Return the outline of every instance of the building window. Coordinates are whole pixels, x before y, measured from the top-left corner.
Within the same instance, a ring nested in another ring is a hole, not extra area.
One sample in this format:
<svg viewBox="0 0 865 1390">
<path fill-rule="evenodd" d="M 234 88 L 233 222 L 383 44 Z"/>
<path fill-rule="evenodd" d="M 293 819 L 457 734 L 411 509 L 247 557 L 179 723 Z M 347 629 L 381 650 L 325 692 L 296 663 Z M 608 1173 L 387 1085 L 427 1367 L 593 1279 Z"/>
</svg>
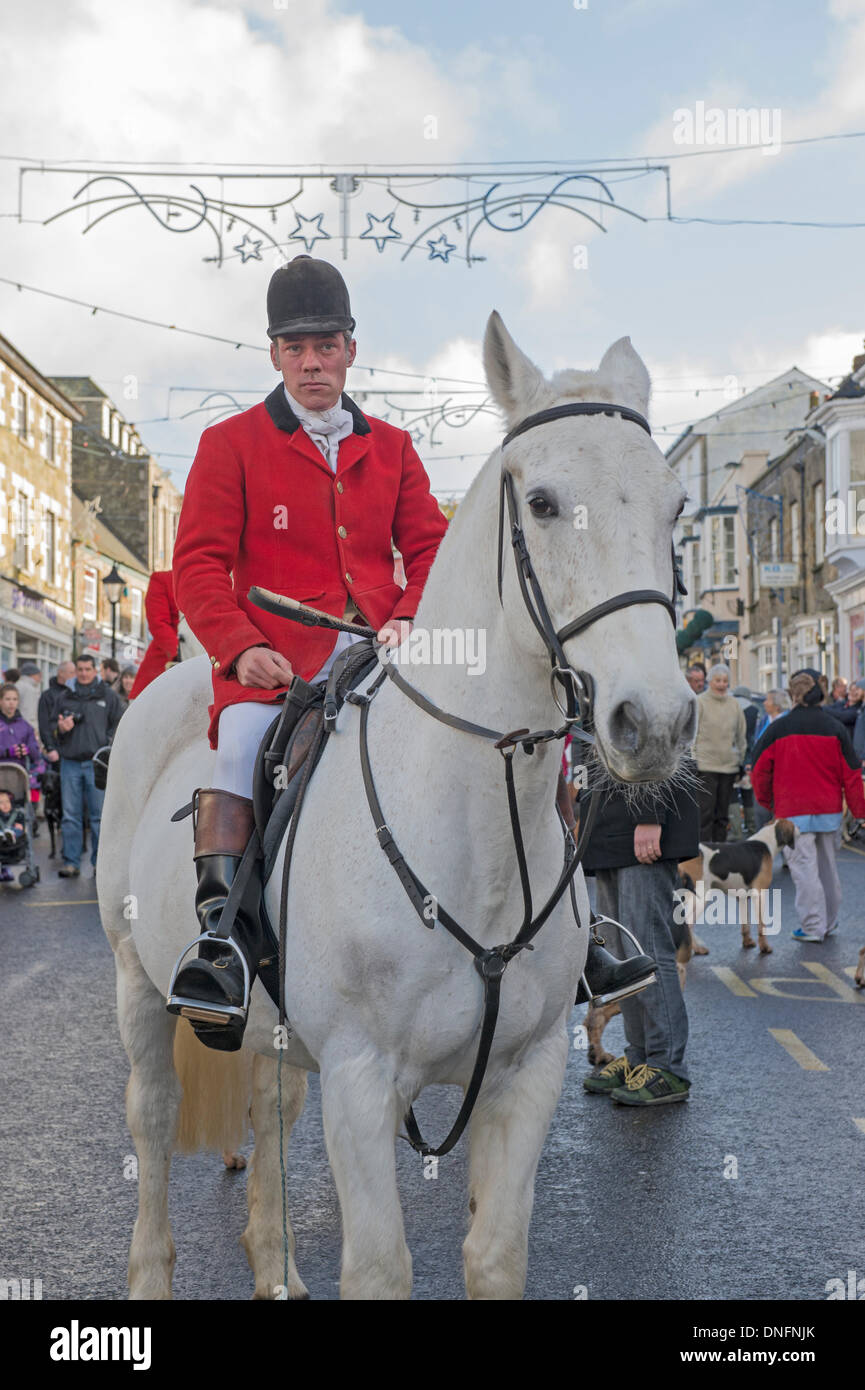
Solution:
<svg viewBox="0 0 865 1390">
<path fill-rule="evenodd" d="M 849 434 L 849 486 L 856 494 L 857 504 L 865 495 L 865 450 L 865 430 L 852 430 Z M 852 524 L 850 528 L 851 532 L 855 532 L 855 518 L 851 518 Z"/>
<path fill-rule="evenodd" d="M 46 510 L 44 522 L 45 548 L 45 583 L 52 585 L 56 585 L 57 567 L 56 532 L 57 523 L 55 514 Z"/>
<path fill-rule="evenodd" d="M 120 421 L 118 416 L 114 415 L 112 418 L 111 435 L 111 443 L 118 447 L 120 443 Z"/>
<path fill-rule="evenodd" d="M 96 571 L 87 567 L 84 571 L 84 585 L 82 615 L 85 620 L 96 621 L 97 615 L 98 577 Z"/>
<path fill-rule="evenodd" d="M 15 390 L 13 410 L 13 431 L 23 440 L 27 440 L 29 432 L 29 403 L 27 393 L 19 386 Z"/>
<path fill-rule="evenodd" d="M 131 620 L 130 635 L 136 638 L 142 637 L 142 591 L 136 588 L 131 588 L 130 592 L 131 600 Z"/>
<path fill-rule="evenodd" d="M 814 509 L 815 551 L 815 567 L 823 563 L 825 556 L 826 522 L 825 501 L 825 490 L 823 482 L 819 482 L 813 487 Z"/>
<path fill-rule="evenodd" d="M 102 408 L 102 433 L 106 439 L 110 437 L 111 425 L 111 414 L 110 407 L 107 401 L 103 401 Z"/>
<path fill-rule="evenodd" d="M 797 563 L 801 560 L 800 509 L 797 500 L 790 503 L 790 552 L 791 560 Z"/>
<path fill-rule="evenodd" d="M 56 422 L 54 416 L 46 411 L 44 419 L 44 456 L 47 461 L 54 463 L 56 460 Z"/>
<path fill-rule="evenodd" d="M 777 517 L 772 517 L 769 523 L 769 561 L 776 562 L 780 560 L 779 547 L 779 523 Z"/>
<path fill-rule="evenodd" d="M 735 516 L 713 516 L 712 520 L 711 539 L 712 588 L 732 586 L 736 584 L 736 573 Z"/>
<path fill-rule="evenodd" d="M 838 496 L 840 492 L 840 436 L 836 434 L 827 441 L 826 451 L 827 455 L 827 466 L 829 496 Z"/>
<path fill-rule="evenodd" d="M 29 542 L 29 501 L 26 495 L 19 492 L 16 496 L 14 563 L 19 568 L 28 569 L 30 549 Z"/>
</svg>

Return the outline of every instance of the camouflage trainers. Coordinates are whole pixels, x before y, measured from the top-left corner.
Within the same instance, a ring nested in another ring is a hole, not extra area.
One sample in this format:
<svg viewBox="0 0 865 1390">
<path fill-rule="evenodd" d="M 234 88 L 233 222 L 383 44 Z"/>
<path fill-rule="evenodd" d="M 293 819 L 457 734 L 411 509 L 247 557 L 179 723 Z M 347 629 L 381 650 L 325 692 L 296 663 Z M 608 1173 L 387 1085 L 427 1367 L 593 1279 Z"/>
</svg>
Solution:
<svg viewBox="0 0 865 1390">
<path fill-rule="evenodd" d="M 631 1069 L 624 1085 L 611 1092 L 611 1098 L 615 1103 L 636 1106 L 650 1106 L 671 1103 L 687 1099 L 690 1091 L 690 1083 L 668 1071 L 657 1068 L 651 1068 L 645 1064 Z"/>
<path fill-rule="evenodd" d="M 583 1083 L 584 1089 L 593 1094 L 609 1094 L 627 1082 L 631 1071 L 630 1065 L 624 1055 L 607 1064 L 601 1071 L 596 1072 L 584 1079 Z"/>
</svg>

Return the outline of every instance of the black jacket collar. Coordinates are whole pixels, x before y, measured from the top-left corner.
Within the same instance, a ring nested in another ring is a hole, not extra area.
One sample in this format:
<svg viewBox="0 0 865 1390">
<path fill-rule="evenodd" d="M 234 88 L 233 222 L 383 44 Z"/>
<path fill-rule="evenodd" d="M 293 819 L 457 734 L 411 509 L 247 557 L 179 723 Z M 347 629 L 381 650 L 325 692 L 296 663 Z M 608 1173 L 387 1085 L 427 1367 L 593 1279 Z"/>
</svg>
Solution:
<svg viewBox="0 0 865 1390">
<path fill-rule="evenodd" d="M 278 429 L 293 434 L 300 426 L 300 421 L 289 406 L 283 385 L 281 382 L 266 399 L 264 403 L 270 417 Z M 341 406 L 350 412 L 354 421 L 353 434 L 365 435 L 371 432 L 371 426 L 356 404 L 347 394 L 343 393 L 341 397 Z"/>
</svg>

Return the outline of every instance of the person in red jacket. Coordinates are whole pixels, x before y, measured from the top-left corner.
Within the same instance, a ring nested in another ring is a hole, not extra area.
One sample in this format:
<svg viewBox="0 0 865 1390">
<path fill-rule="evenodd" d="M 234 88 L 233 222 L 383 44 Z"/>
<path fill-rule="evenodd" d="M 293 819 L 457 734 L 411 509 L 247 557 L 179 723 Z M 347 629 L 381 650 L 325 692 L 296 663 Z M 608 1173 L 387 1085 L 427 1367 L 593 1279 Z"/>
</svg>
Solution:
<svg viewBox="0 0 865 1390">
<path fill-rule="evenodd" d="M 329 613 L 374 627 L 380 643 L 397 646 L 408 634 L 428 574 L 447 524 L 430 490 L 429 480 L 407 432 L 363 413 L 342 389 L 356 352 L 348 290 L 336 267 L 302 254 L 274 273 L 267 292 L 271 362 L 283 379 L 263 403 L 204 431 L 187 483 L 174 549 L 174 583 L 176 602 L 209 656 L 214 670 L 209 739 L 217 754 L 211 788 L 197 791 L 194 854 L 198 877 L 196 907 L 202 933 L 215 927 L 253 827 L 252 772 L 256 749 L 295 673 L 309 682 L 323 679 L 353 635 L 296 625 L 257 609 L 246 597 L 252 584 L 301 600 Z M 203 942 L 198 957 L 179 971 L 172 995 L 202 1002 L 200 1014 L 183 1009 L 203 1043 L 221 1050 L 235 1050 L 241 1043 L 246 1003 L 242 963 L 233 949 Z M 252 874 L 231 932 L 246 959 L 253 980 L 264 944 L 259 917 L 260 879 Z M 401 552 L 407 583 L 402 589 L 394 580 L 393 542 Z"/>
<path fill-rule="evenodd" d="M 775 818 L 792 820 L 799 831 L 794 848 L 785 852 L 796 891 L 796 905 L 801 925 L 791 933 L 796 940 L 812 943 L 822 942 L 837 929 L 841 894 L 835 856 L 836 835 L 841 823 L 844 796 L 854 816 L 865 817 L 861 763 L 855 752 L 847 729 L 822 707 L 825 696 L 825 679 L 817 670 L 803 669 L 792 676 L 789 689 L 794 708 L 767 727 L 754 749 L 751 779 L 757 801 L 772 812 Z"/>
<path fill-rule="evenodd" d="M 175 601 L 172 571 L 155 571 L 151 574 L 145 598 L 145 613 L 151 639 L 132 688 L 130 698 L 134 699 L 171 664 L 178 659 L 178 635 L 179 611 Z"/>
</svg>

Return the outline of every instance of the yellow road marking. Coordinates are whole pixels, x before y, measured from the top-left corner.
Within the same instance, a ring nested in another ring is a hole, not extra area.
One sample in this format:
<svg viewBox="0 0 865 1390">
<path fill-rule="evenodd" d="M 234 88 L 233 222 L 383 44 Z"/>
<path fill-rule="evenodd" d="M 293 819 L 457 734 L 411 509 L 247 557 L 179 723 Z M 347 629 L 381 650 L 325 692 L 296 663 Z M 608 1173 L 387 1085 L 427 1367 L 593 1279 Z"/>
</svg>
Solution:
<svg viewBox="0 0 865 1390">
<path fill-rule="evenodd" d="M 63 906 L 92 905 L 98 903 L 98 899 L 79 900 L 73 899 L 68 900 L 58 900 L 28 901 L 20 905 L 32 908 L 51 906 Z"/>
<path fill-rule="evenodd" d="M 857 1118 L 853 1117 L 853 1122 L 857 1127 L 861 1131 L 865 1134 L 865 1118 Z"/>
<path fill-rule="evenodd" d="M 828 1071 L 829 1069 L 791 1030 L 770 1028 L 768 1031 L 787 1052 L 803 1069 L 815 1071 Z"/>
<path fill-rule="evenodd" d="M 818 962 L 803 962 L 803 967 L 828 986 L 842 999 L 846 1001 L 860 1004 L 865 1003 L 865 994 L 852 988 L 844 983 L 841 979 L 825 966 Z"/>
<path fill-rule="evenodd" d="M 731 969 L 714 965 L 710 968 L 717 978 L 728 987 L 733 994 L 739 997 L 747 997 L 756 998 L 757 994 Z"/>
</svg>

